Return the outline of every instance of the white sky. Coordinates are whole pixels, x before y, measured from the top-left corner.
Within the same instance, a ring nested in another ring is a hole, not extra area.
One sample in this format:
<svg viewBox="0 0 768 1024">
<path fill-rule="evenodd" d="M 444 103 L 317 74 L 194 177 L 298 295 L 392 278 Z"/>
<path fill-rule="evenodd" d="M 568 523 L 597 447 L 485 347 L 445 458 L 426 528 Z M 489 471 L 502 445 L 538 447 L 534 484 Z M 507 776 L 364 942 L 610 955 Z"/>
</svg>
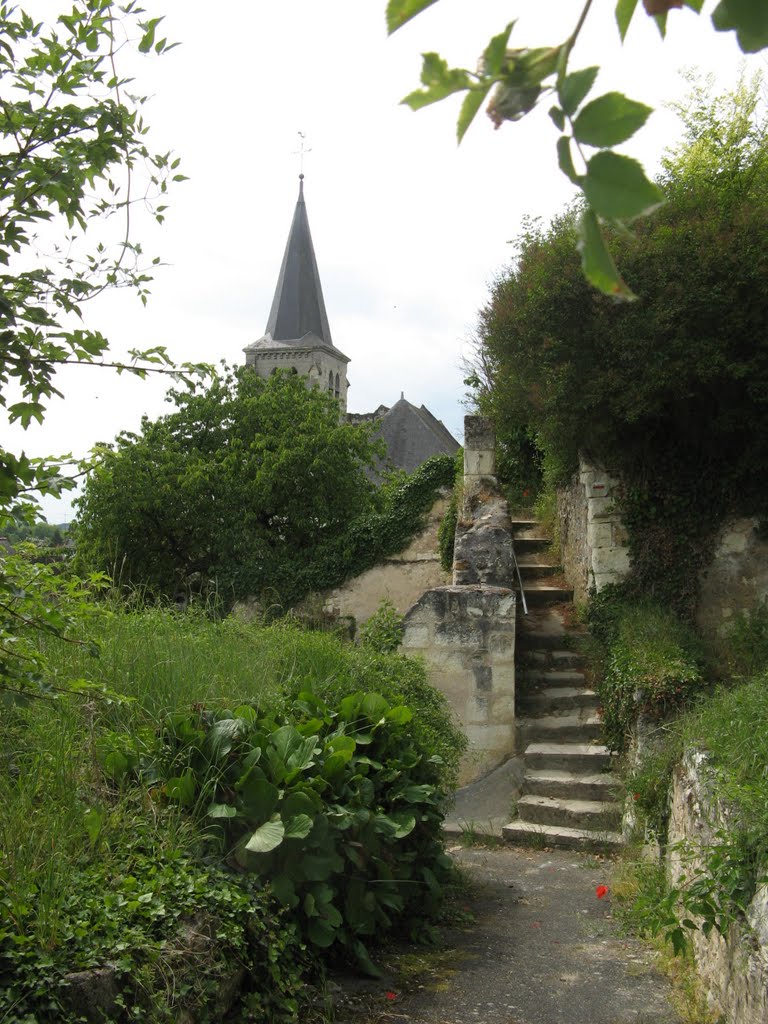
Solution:
<svg viewBox="0 0 768 1024">
<path fill-rule="evenodd" d="M 509 241 L 518 234 L 524 214 L 550 218 L 574 191 L 556 167 L 556 132 L 547 115 L 547 100 L 522 122 L 495 130 L 482 112 L 458 148 L 454 139 L 459 97 L 415 113 L 398 102 L 418 85 L 422 50 L 436 50 L 455 64 L 472 68 L 490 36 L 518 16 L 510 45 L 555 45 L 569 34 L 582 4 L 564 0 L 442 0 L 388 39 L 384 25 L 385 0 L 232 0 L 215 6 L 195 0 L 147 0 L 151 15 L 165 14 L 164 34 L 182 44 L 161 59 L 140 62 L 136 90 L 153 95 L 146 113 L 155 149 L 173 148 L 190 180 L 174 188 L 163 229 L 147 222 L 138 228 L 146 253 L 164 257 L 146 309 L 126 291 L 87 306 L 88 322 L 111 338 L 114 354 L 162 343 L 176 360 L 240 363 L 243 347 L 264 331 L 298 189 L 298 131 L 306 132 L 305 197 L 334 343 L 351 358 L 349 409 L 366 412 L 404 396 L 417 405 L 423 403 L 461 440 L 464 411 L 461 358 L 492 279 L 511 257 Z M 613 19 L 614 0 L 596 0 L 586 30 L 571 59 L 571 69 L 599 63 L 603 69 L 593 95 L 615 88 L 655 107 L 685 93 L 678 68 L 695 65 L 733 85 L 742 58 L 733 36 L 713 33 L 707 12 L 699 18 L 688 9 L 671 12 L 666 43 L 640 7 L 623 49 Z M 71 452 L 80 457 L 94 444 L 168 410 L 162 399 L 166 385 L 90 368 L 70 368 L 58 376 L 67 400 L 51 403 L 44 427 L 6 431 L 6 446 L 36 455 Z M 676 140 L 678 123 L 670 113 L 659 109 L 624 152 L 639 156 L 653 174 L 663 147 Z M 46 514 L 53 523 L 71 518 L 69 502 L 45 502 Z M 37 7 L 48 15 L 54 4 L 39 0 Z"/>
</svg>

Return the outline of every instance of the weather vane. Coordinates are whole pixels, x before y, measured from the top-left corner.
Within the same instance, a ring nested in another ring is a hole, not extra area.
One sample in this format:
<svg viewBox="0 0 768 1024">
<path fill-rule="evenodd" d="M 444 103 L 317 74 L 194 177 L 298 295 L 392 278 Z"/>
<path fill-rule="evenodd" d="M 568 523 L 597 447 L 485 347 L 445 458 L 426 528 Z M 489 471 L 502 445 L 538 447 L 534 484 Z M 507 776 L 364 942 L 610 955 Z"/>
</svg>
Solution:
<svg viewBox="0 0 768 1024">
<path fill-rule="evenodd" d="M 306 136 L 304 132 L 298 131 L 300 139 L 299 149 L 293 152 L 299 155 L 300 159 L 300 177 L 303 178 L 304 166 L 304 155 L 312 152 L 311 148 L 305 147 Z"/>
</svg>

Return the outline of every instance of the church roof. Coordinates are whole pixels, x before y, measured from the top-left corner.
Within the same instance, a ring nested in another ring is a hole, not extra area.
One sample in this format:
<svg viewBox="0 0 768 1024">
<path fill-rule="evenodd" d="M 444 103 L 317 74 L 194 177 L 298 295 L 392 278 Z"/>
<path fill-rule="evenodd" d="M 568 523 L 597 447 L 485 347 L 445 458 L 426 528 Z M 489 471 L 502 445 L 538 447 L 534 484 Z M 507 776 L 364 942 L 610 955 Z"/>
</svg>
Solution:
<svg viewBox="0 0 768 1024">
<path fill-rule="evenodd" d="M 416 407 L 402 397 L 380 418 L 376 431 L 385 441 L 389 458 L 397 468 L 412 472 L 432 456 L 439 454 L 454 454 L 460 446 L 441 421 L 434 417 L 425 406 Z"/>
<path fill-rule="evenodd" d="M 313 342 L 317 339 L 326 347 L 333 348 L 317 264 L 313 247 L 303 192 L 303 174 L 300 174 L 299 194 L 265 333 L 274 342 L 298 343 L 309 334 L 314 335 Z"/>
</svg>

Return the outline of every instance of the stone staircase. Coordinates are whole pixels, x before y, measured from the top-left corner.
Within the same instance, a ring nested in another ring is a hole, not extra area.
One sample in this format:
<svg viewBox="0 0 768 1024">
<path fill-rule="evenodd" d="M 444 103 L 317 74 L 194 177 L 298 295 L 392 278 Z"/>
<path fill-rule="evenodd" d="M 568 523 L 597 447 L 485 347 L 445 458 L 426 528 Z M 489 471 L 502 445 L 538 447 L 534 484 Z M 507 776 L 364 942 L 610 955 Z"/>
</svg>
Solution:
<svg viewBox="0 0 768 1024">
<path fill-rule="evenodd" d="M 529 611 L 525 615 L 519 599 L 516 644 L 516 709 L 519 749 L 524 750 L 525 770 L 516 819 L 503 827 L 504 838 L 516 844 L 538 844 L 574 848 L 613 849 L 621 845 L 619 788 L 609 772 L 612 756 L 600 742 L 601 728 L 598 697 L 588 686 L 583 669 L 583 656 L 572 649 L 580 631 L 574 624 L 572 591 L 563 580 L 561 568 L 547 560 L 548 541 L 540 535 L 536 521 L 513 519 L 514 545 Z"/>
</svg>

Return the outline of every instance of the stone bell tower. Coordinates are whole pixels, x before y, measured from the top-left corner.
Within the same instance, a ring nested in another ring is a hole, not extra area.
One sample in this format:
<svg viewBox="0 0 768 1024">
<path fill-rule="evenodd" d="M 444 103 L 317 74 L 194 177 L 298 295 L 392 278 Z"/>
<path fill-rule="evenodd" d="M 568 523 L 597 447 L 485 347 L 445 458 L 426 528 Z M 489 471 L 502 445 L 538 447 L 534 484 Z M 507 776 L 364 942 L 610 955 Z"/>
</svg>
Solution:
<svg viewBox="0 0 768 1024">
<path fill-rule="evenodd" d="M 260 377 L 267 377 L 277 369 L 292 371 L 304 377 L 308 386 L 314 386 L 326 391 L 338 400 L 342 413 L 346 413 L 348 384 L 346 369 L 350 359 L 333 346 L 309 225 L 303 189 L 304 174 L 300 174 L 299 194 L 264 336 L 245 347 L 246 366 L 252 366 Z"/>
</svg>

